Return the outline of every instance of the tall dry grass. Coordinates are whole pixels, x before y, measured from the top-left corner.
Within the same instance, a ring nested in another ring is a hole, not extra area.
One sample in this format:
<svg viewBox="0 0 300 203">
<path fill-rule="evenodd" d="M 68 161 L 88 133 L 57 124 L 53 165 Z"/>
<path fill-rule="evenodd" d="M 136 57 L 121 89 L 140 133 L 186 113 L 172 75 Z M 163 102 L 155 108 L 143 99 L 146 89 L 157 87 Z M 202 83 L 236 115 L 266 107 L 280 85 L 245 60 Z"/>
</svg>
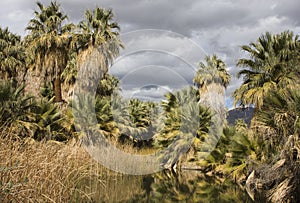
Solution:
<svg viewBox="0 0 300 203">
<path fill-rule="evenodd" d="M 92 191 L 84 184 L 92 180 L 94 186 L 96 182 L 100 187 L 104 184 L 101 178 L 103 168 L 98 165 L 95 161 L 90 158 L 86 151 L 77 144 L 65 144 L 54 142 L 37 142 L 31 139 L 19 139 L 11 135 L 3 135 L 3 132 L 0 136 L 0 202 L 92 202 L 92 194 L 85 191 Z"/>
</svg>

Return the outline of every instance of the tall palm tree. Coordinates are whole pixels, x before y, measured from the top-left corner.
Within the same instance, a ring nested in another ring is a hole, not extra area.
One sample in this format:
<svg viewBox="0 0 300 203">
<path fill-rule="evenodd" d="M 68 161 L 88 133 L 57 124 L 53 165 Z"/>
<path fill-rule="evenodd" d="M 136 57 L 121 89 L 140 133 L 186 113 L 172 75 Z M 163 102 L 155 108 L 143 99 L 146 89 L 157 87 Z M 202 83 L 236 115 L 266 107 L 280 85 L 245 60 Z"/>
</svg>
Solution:
<svg viewBox="0 0 300 203">
<path fill-rule="evenodd" d="M 70 39 L 70 32 L 72 28 L 72 24 L 64 24 L 68 17 L 60 10 L 60 5 L 55 2 L 51 2 L 50 5 L 45 7 L 42 3 L 38 2 L 37 3 L 39 10 L 34 12 L 35 17 L 31 19 L 26 29 L 31 33 L 25 38 L 25 44 L 29 51 L 30 62 L 33 69 L 38 69 L 41 73 L 40 75 L 46 79 L 49 79 L 53 84 L 55 95 L 55 102 L 62 102 L 61 83 L 61 73 L 65 68 L 67 63 L 68 57 L 68 50 Z"/>
<path fill-rule="evenodd" d="M 205 59 L 206 63 L 200 62 L 198 70 L 194 78 L 193 82 L 198 86 L 200 93 L 201 98 L 200 102 L 210 107 L 213 111 L 215 113 L 220 116 L 220 120 L 224 121 L 226 116 L 225 105 L 225 89 L 228 85 L 230 81 L 231 77 L 229 73 L 227 72 L 225 63 L 215 55 L 211 56 L 207 56 Z"/>
<path fill-rule="evenodd" d="M 1 76 L 0 74 L 0 79 L 6 79 L 4 80 L 11 79 L 16 80 L 18 76 L 18 73 L 23 72 L 24 72 L 25 57 L 24 50 L 21 45 L 21 37 L 10 32 L 8 28 L 4 29 L 0 28 L 0 70 Z"/>
<path fill-rule="evenodd" d="M 84 86 L 91 87 L 97 87 L 98 84 L 92 84 L 101 79 L 102 79 L 107 72 L 109 66 L 113 61 L 114 57 L 116 57 L 119 53 L 119 48 L 123 46 L 119 38 L 119 31 L 120 29 L 117 23 L 113 21 L 113 15 L 112 10 L 107 10 L 102 8 L 96 7 L 93 11 L 87 10 L 85 13 L 85 19 L 79 23 L 79 34 L 77 34 L 77 44 L 79 52 L 78 59 L 78 69 L 85 80 L 79 82 L 90 83 Z"/>
<path fill-rule="evenodd" d="M 294 36 L 293 32 L 286 31 L 280 34 L 274 35 L 268 32 L 260 37 L 259 38 L 256 43 L 250 43 L 250 45 L 245 45 L 241 48 L 250 55 L 250 59 L 243 58 L 238 61 L 237 66 L 245 68 L 238 73 L 239 77 L 243 75 L 244 81 L 240 88 L 234 92 L 235 104 L 238 102 L 242 105 L 254 104 L 259 109 L 263 104 L 264 97 L 272 90 L 279 90 L 288 86 L 299 83 L 300 70 L 299 61 L 299 45 L 298 35 Z"/>
</svg>

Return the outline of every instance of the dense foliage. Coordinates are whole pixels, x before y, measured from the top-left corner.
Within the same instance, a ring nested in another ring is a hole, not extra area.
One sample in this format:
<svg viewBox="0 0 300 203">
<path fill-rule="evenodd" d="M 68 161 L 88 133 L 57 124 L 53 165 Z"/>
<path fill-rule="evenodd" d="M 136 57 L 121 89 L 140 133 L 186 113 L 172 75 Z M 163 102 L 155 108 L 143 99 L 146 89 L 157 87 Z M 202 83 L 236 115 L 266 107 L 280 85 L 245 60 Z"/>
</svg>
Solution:
<svg viewBox="0 0 300 203">
<path fill-rule="evenodd" d="M 225 120 L 226 112 L 224 100 L 224 92 L 230 81 L 231 77 L 226 69 L 226 64 L 215 55 L 206 57 L 206 64 L 201 62 L 193 81 L 195 86 L 168 93 L 160 103 L 122 98 L 118 78 L 108 74 L 108 68 L 119 54 L 120 48 L 124 48 L 119 36 L 120 27 L 113 17 L 112 10 L 97 7 L 92 10 L 87 10 L 78 25 L 66 22 L 68 18 L 56 1 L 47 6 L 37 2 L 38 9 L 26 28 L 28 35 L 23 38 L 10 32 L 8 28 L 0 28 L 0 133 L 1 139 L 9 138 L 10 142 L 31 138 L 36 141 L 45 141 L 54 140 L 64 142 L 70 142 L 89 135 L 89 130 L 95 130 L 101 133 L 112 143 L 142 150 L 147 148 L 154 150 L 167 149 L 161 158 L 164 167 L 169 169 L 180 168 L 197 169 L 204 173 L 222 178 L 231 178 L 251 193 L 264 190 L 266 198 L 273 202 L 283 201 L 292 202 L 300 201 L 295 194 L 299 194 L 300 124 L 300 40 L 290 30 L 277 34 L 266 33 L 260 36 L 257 41 L 241 47 L 249 57 L 238 60 L 237 67 L 242 68 L 237 75 L 243 77 L 243 83 L 234 93 L 235 103 L 241 106 L 253 105 L 255 109 L 254 116 L 249 127 L 241 119 L 232 127 L 227 126 Z M 71 98 L 76 80 L 82 91 Z M 159 185 L 159 176 L 153 187 L 164 192 L 164 185 Z M 167 198 L 171 201 L 181 199 L 181 190 L 175 196 Z M 92 87 L 96 90 L 95 96 L 87 93 Z M 94 123 L 93 129 L 87 129 L 86 123 Z M 35 76 L 32 81 L 24 80 L 28 75 Z M 36 82 L 38 89 L 31 89 Z M 82 78 L 76 77 L 79 72 Z M 186 188 L 188 192 L 194 188 Z"/>
</svg>

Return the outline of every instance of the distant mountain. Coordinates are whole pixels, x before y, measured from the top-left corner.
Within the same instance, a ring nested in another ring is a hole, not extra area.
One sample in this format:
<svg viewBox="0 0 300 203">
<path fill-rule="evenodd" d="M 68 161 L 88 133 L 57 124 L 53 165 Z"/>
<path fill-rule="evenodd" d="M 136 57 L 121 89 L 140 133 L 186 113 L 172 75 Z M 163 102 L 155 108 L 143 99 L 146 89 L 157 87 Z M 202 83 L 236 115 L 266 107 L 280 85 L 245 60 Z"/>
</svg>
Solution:
<svg viewBox="0 0 300 203">
<path fill-rule="evenodd" d="M 253 117 L 254 112 L 254 108 L 252 107 L 247 107 L 245 108 L 239 108 L 233 109 L 228 111 L 227 119 L 228 125 L 235 125 L 235 122 L 239 119 L 243 119 L 248 126 L 249 128 L 251 120 Z"/>
</svg>

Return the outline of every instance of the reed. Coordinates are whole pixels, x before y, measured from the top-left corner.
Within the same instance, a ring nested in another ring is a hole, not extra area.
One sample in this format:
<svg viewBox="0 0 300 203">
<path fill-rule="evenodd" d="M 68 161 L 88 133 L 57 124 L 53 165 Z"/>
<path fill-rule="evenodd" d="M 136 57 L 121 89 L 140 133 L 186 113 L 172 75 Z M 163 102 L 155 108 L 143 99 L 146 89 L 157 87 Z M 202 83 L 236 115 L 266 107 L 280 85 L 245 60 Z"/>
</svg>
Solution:
<svg viewBox="0 0 300 203">
<path fill-rule="evenodd" d="M 20 139 L 8 133 L 4 134 L 0 135 L 0 202 L 92 202 L 92 195 L 83 183 L 91 181 L 101 187 L 105 186 L 102 177 L 104 169 L 90 157 L 86 151 L 75 142 L 66 144 L 53 141 L 43 142 L 38 142 L 30 138 L 24 139 Z"/>
</svg>

